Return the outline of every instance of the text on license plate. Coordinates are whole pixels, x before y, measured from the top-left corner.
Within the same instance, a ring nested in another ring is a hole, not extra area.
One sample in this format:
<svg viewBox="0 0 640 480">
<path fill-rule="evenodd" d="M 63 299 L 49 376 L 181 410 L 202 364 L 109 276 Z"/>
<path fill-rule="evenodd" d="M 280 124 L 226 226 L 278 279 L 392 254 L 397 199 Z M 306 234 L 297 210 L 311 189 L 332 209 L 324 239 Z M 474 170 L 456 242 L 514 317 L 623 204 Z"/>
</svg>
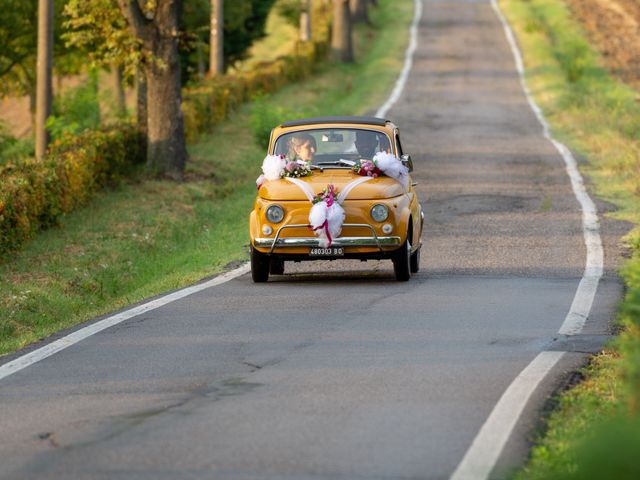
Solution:
<svg viewBox="0 0 640 480">
<path fill-rule="evenodd" d="M 311 247 L 310 250 L 310 256 L 344 256 L 344 247 L 329 247 L 325 248 L 317 247 Z"/>
</svg>

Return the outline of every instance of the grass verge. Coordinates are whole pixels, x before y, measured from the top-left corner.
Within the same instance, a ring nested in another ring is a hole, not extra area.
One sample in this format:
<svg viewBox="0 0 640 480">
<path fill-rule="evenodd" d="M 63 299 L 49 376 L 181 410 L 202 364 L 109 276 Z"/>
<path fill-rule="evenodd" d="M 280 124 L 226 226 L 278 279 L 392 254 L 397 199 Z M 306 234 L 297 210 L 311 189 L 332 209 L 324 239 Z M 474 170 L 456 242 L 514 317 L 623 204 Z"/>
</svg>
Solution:
<svg viewBox="0 0 640 480">
<path fill-rule="evenodd" d="M 0 264 L 0 354 L 6 354 L 60 330 L 164 291 L 184 286 L 221 271 L 230 262 L 247 259 L 248 217 L 255 194 L 255 183 L 264 153 L 249 125 L 253 115 L 363 114 L 376 108 L 387 96 L 401 68 L 413 11 L 413 3 L 384 0 L 372 12 L 373 27 L 358 27 L 356 34 L 357 63 L 349 65 L 323 64 L 311 80 L 290 86 L 259 102 L 260 108 L 247 104 L 189 149 L 191 157 L 183 183 L 141 179 L 130 180 L 114 190 L 100 193 L 89 205 L 64 216 L 61 227 L 42 232 L 12 259 Z"/>
<path fill-rule="evenodd" d="M 580 167 L 593 182 L 597 195 L 619 207 L 613 216 L 633 223 L 636 227 L 624 238 L 632 254 L 621 271 L 627 290 L 618 319 L 624 331 L 603 353 L 594 357 L 584 372 L 585 380 L 573 389 L 561 395 L 556 409 L 547 420 L 547 427 L 532 450 L 529 463 L 515 477 L 521 479 L 640 478 L 640 464 L 637 460 L 640 443 L 640 231 L 640 108 L 637 92 L 613 79 L 603 66 L 604 62 L 589 44 L 584 33 L 562 0 L 501 0 L 500 4 L 514 29 L 525 56 L 527 82 L 554 130 L 554 135 L 589 161 Z"/>
</svg>

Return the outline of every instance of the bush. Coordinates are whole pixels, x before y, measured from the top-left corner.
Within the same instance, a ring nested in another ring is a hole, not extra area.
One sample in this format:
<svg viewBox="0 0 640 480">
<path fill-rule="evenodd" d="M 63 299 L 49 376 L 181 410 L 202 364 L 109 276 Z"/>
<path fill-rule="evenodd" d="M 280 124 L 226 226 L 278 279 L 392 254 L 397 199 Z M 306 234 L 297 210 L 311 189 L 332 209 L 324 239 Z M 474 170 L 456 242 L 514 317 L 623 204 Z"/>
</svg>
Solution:
<svg viewBox="0 0 640 480">
<path fill-rule="evenodd" d="M 93 71 L 86 82 L 75 88 L 68 90 L 62 96 L 54 98 L 53 109 L 53 113 L 46 122 L 46 126 L 54 139 L 62 138 L 66 134 L 76 134 L 88 129 L 94 129 L 99 127 L 100 123 L 100 107 L 98 97 L 98 75 Z"/>
<path fill-rule="evenodd" d="M 281 107 L 273 107 L 267 102 L 268 96 L 258 96 L 253 101 L 250 121 L 250 125 L 253 131 L 255 137 L 259 145 L 265 149 L 267 148 L 269 143 L 271 132 L 274 126 L 278 125 L 292 116 L 293 113 Z"/>
<path fill-rule="evenodd" d="M 12 161 L 16 161 L 33 155 L 34 151 L 34 147 L 32 139 L 18 139 L 11 134 L 4 123 L 0 122 L 0 166 Z"/>
<path fill-rule="evenodd" d="M 66 135 L 53 143 L 45 161 L 28 159 L 0 167 L 0 258 L 19 246 L 41 228 L 57 224 L 61 215 L 84 203 L 101 187 L 117 184 L 121 177 L 129 172 L 136 163 L 140 163 L 144 157 L 141 147 L 142 143 L 136 129 L 132 125 L 123 125 L 87 131 L 77 136 Z"/>
</svg>

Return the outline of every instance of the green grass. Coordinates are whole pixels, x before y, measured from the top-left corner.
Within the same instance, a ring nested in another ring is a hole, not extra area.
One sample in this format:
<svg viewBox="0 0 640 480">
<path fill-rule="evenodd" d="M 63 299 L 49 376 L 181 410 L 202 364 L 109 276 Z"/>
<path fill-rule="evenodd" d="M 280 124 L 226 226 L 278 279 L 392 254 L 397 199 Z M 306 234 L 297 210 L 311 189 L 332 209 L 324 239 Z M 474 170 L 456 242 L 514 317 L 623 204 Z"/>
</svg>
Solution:
<svg viewBox="0 0 640 480">
<path fill-rule="evenodd" d="M 610 76 L 597 52 L 590 46 L 583 31 L 573 18 L 562 0 L 501 0 L 501 5 L 514 29 L 524 53 L 527 83 L 551 124 L 555 135 L 587 161 L 580 168 L 589 177 L 598 196 L 616 205 L 618 209 L 611 216 L 634 223 L 635 227 L 625 238 L 631 256 L 621 271 L 627 290 L 617 321 L 623 327 L 623 334 L 603 353 L 594 357 L 584 372 L 585 380 L 559 397 L 558 406 L 546 421 L 546 428 L 537 440 L 528 463 L 515 477 L 522 479 L 640 478 L 640 409 L 640 228 L 640 108 L 638 92 L 618 82 Z"/>
<path fill-rule="evenodd" d="M 62 329 L 168 290 L 181 287 L 219 272 L 231 262 L 247 259 L 248 219 L 255 193 L 255 181 L 265 152 L 257 143 L 249 125 L 253 106 L 248 104 L 189 149 L 191 155 L 184 184 L 138 178 L 127 181 L 115 190 L 102 192 L 87 206 L 62 218 L 62 227 L 42 232 L 12 259 L 0 265 L 0 354 L 8 353 Z M 352 65 L 323 65 L 312 80 L 287 87 L 263 101 L 267 110 L 285 109 L 299 114 L 359 114 L 374 110 L 388 95 L 401 68 L 413 9 L 411 1 L 400 4 L 386 0 L 371 14 L 375 29 L 358 28 L 356 45 L 358 62 Z"/>
</svg>

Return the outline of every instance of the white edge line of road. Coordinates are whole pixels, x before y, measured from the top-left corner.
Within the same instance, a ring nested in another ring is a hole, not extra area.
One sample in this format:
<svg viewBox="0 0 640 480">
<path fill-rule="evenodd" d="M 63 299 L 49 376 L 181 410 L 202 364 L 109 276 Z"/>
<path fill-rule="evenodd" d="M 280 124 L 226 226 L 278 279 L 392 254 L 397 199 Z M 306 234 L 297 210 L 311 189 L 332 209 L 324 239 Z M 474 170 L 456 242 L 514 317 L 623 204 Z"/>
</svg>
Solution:
<svg viewBox="0 0 640 480">
<path fill-rule="evenodd" d="M 405 52 L 405 58 L 403 68 L 388 99 L 378 110 L 375 114 L 376 117 L 384 118 L 390 109 L 397 101 L 400 97 L 403 91 L 413 64 L 413 58 L 417 45 L 417 41 L 418 25 L 422 16 L 422 0 L 414 0 L 414 15 L 410 30 L 410 39 L 409 44 Z"/>
<path fill-rule="evenodd" d="M 600 229 L 596 206 L 587 193 L 582 176 L 579 172 L 575 158 L 567 147 L 552 137 L 549 126 L 540 108 L 533 99 L 530 91 L 526 84 L 523 59 L 512 30 L 498 5 L 497 0 L 491 0 L 492 6 L 502 25 L 514 57 L 522 88 L 532 109 L 543 128 L 543 136 L 551 142 L 563 158 L 573 191 L 581 207 L 583 232 L 587 253 L 586 266 L 569 311 L 558 332 L 561 335 L 574 335 L 580 333 L 590 313 L 600 278 L 603 274 L 603 249 L 599 231 Z M 491 412 L 451 477 L 452 480 L 483 480 L 489 477 L 529 399 L 538 386 L 564 355 L 564 352 L 552 351 L 544 351 L 537 355 L 527 367 L 516 377 L 503 394 Z"/>
<path fill-rule="evenodd" d="M 246 263 L 241 266 L 203 283 L 181 289 L 106 318 L 73 332 L 68 335 L 0 366 L 0 380 L 5 378 L 87 338 L 106 329 L 138 315 L 155 309 L 203 290 L 225 283 L 250 271 L 250 263 Z M 411 68 L 413 55 L 417 44 L 417 28 L 422 12 L 422 0 L 414 0 L 415 5 L 413 22 L 410 31 L 410 42 L 405 54 L 405 60 L 403 69 L 389 97 L 382 107 L 376 112 L 376 116 L 383 117 L 401 95 Z"/>
<path fill-rule="evenodd" d="M 71 333 L 42 347 L 0 366 L 0 380 L 17 372 L 95 334 L 131 318 L 156 309 L 172 302 L 214 286 L 220 285 L 249 272 L 249 264 L 245 263 L 241 266 L 202 283 L 181 289 L 106 318 Z"/>
</svg>

